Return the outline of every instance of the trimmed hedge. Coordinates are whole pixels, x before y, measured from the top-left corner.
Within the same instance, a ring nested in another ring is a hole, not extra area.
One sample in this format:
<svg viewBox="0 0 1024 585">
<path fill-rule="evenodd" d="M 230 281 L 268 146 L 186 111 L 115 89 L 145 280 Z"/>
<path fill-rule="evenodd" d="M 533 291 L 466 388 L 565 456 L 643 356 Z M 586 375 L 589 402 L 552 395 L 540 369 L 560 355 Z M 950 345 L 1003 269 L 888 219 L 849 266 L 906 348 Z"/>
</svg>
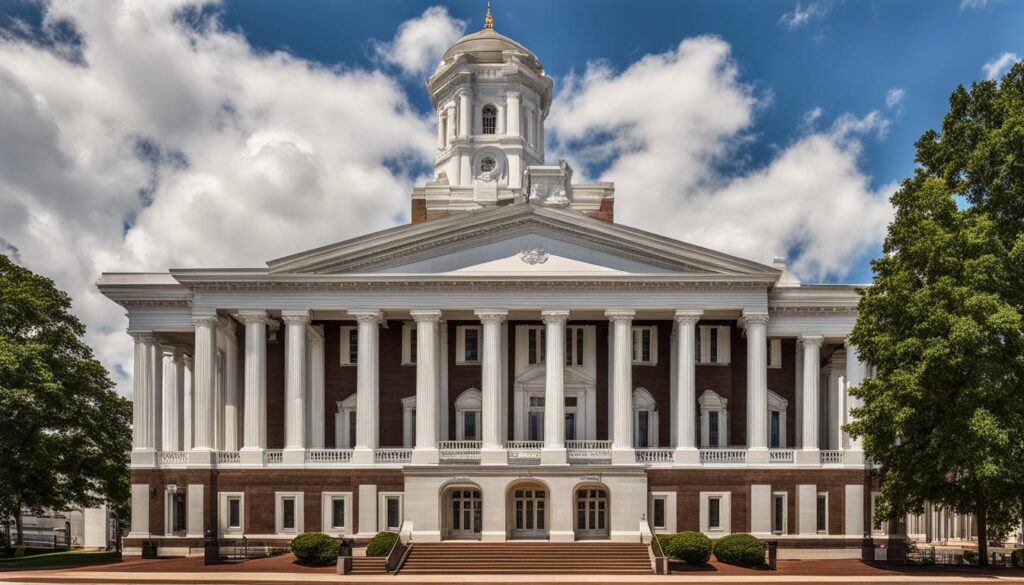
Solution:
<svg viewBox="0 0 1024 585">
<path fill-rule="evenodd" d="M 339 544 L 338 540 L 322 532 L 305 533 L 295 537 L 292 541 L 291 548 L 296 557 L 301 563 L 313 566 L 327 566 L 336 564 L 339 550 Z"/>
<path fill-rule="evenodd" d="M 707 536 L 699 532 L 688 531 L 679 533 L 658 535 L 659 541 L 665 556 L 684 561 L 689 564 L 698 565 L 705 565 L 710 558 L 712 551 L 712 542 Z"/>
<path fill-rule="evenodd" d="M 371 539 L 366 548 L 366 555 L 369 557 L 380 557 L 387 556 L 396 542 L 399 538 L 399 534 L 395 532 L 380 532 Z"/>
<path fill-rule="evenodd" d="M 766 546 L 764 542 L 751 535 L 743 533 L 735 533 L 723 537 L 715 541 L 713 549 L 717 560 L 724 563 L 745 567 L 762 567 L 765 563 L 765 554 Z"/>
</svg>

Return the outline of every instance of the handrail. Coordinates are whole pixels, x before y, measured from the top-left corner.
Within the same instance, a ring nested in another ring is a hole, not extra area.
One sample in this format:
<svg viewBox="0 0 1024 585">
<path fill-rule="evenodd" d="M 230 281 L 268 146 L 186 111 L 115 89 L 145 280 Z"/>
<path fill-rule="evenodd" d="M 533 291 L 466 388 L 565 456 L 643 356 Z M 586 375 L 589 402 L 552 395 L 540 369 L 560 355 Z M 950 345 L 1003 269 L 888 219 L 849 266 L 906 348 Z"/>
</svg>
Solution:
<svg viewBox="0 0 1024 585">
<path fill-rule="evenodd" d="M 669 564 L 653 526 L 650 517 L 645 515 L 645 520 L 649 531 L 651 535 L 650 550 L 652 557 L 653 569 L 655 574 L 669 574 Z"/>
<path fill-rule="evenodd" d="M 407 549 L 411 549 L 412 545 L 405 545 L 400 537 L 395 540 L 392 547 L 388 553 L 385 560 L 385 570 L 389 573 L 396 573 L 400 568 L 406 556 Z"/>
</svg>

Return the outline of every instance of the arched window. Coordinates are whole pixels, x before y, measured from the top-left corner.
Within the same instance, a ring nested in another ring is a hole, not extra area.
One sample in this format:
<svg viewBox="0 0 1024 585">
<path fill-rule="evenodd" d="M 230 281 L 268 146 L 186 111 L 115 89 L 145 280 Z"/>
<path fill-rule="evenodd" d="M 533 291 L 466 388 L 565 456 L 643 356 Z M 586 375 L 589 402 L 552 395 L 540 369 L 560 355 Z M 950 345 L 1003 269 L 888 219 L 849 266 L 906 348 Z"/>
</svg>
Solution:
<svg viewBox="0 0 1024 585">
<path fill-rule="evenodd" d="M 698 400 L 700 408 L 701 444 L 703 448 L 725 448 L 728 444 L 728 418 L 727 401 L 711 389 L 705 391 Z"/>
<path fill-rule="evenodd" d="M 456 440 L 481 440 L 481 426 L 482 396 L 480 391 L 475 388 L 469 388 L 461 393 L 456 399 L 455 403 L 456 417 Z"/>
<path fill-rule="evenodd" d="M 482 134 L 495 134 L 496 130 L 497 114 L 496 106 L 488 104 L 483 107 L 482 112 Z"/>
</svg>

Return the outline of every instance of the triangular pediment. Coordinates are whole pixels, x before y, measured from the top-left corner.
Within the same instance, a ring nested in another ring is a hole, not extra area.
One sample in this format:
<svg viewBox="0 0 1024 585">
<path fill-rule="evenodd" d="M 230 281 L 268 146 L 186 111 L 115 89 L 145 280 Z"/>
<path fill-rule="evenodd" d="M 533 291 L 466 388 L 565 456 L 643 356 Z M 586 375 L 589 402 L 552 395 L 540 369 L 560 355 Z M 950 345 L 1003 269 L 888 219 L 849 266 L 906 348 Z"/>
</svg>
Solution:
<svg viewBox="0 0 1024 585">
<path fill-rule="evenodd" d="M 780 272 L 771 267 L 621 225 L 604 222 L 571 210 L 549 208 L 526 204 L 516 204 L 488 210 L 462 214 L 418 224 L 401 226 L 268 262 L 271 274 L 342 274 L 365 273 L 420 274 L 567 274 L 693 274 L 774 277 Z"/>
</svg>

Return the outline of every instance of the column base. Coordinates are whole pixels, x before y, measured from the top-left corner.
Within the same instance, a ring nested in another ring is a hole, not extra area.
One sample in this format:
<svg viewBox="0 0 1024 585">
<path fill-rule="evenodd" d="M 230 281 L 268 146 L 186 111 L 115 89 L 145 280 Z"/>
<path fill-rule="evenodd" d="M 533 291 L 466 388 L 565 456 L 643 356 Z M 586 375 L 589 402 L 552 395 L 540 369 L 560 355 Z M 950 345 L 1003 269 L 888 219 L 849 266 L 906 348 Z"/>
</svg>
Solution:
<svg viewBox="0 0 1024 585">
<path fill-rule="evenodd" d="M 678 465 L 700 465 L 700 457 L 698 449 L 691 447 L 678 447 L 674 453 L 674 463 Z"/>
<path fill-rule="evenodd" d="M 507 465 L 508 461 L 507 452 L 504 448 L 495 448 L 485 448 L 481 449 L 481 465 Z"/>
<path fill-rule="evenodd" d="M 373 449 L 364 447 L 358 447 L 353 450 L 351 461 L 353 464 L 362 465 L 371 465 L 375 463 L 375 455 Z"/>
<path fill-rule="evenodd" d="M 747 464 L 767 464 L 770 462 L 768 449 L 765 447 L 752 447 L 747 449 Z"/>
<path fill-rule="evenodd" d="M 631 448 L 617 448 L 613 447 L 612 452 L 612 464 L 635 464 L 636 460 L 635 449 Z"/>
<path fill-rule="evenodd" d="M 140 449 L 138 450 L 133 450 L 130 455 L 130 464 L 132 468 L 153 467 L 157 467 L 157 454 L 155 450 L 151 449 Z"/>
<path fill-rule="evenodd" d="M 816 448 L 805 448 L 796 451 L 795 454 L 797 464 L 806 465 L 820 465 L 820 450 Z"/>
<path fill-rule="evenodd" d="M 288 464 L 297 465 L 305 463 L 305 448 L 301 447 L 293 447 L 289 448 L 284 448 L 282 456 L 282 463 L 287 465 Z"/>
<path fill-rule="evenodd" d="M 439 450 L 435 448 L 415 448 L 412 453 L 411 463 L 417 465 L 437 465 L 439 462 Z"/>
<path fill-rule="evenodd" d="M 567 464 L 567 451 L 564 447 L 560 448 L 550 448 L 544 447 L 541 452 L 541 464 L 546 465 L 563 465 Z"/>
<path fill-rule="evenodd" d="M 189 466 L 194 466 L 211 467 L 215 463 L 216 455 L 214 451 L 208 448 L 195 448 L 189 452 Z"/>
<path fill-rule="evenodd" d="M 262 466 L 264 461 L 264 449 L 257 447 L 243 447 L 240 451 L 240 461 L 242 464 L 249 465 Z"/>
</svg>

